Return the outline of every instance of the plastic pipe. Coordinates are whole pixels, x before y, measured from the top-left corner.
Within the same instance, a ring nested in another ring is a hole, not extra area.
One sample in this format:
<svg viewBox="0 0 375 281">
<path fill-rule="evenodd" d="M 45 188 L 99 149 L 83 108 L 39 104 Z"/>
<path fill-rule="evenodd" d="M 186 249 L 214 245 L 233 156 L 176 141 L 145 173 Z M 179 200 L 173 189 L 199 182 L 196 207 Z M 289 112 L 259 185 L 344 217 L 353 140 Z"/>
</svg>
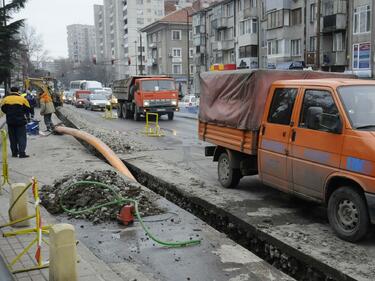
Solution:
<svg viewBox="0 0 375 281">
<path fill-rule="evenodd" d="M 107 145 L 97 138 L 92 135 L 80 130 L 61 126 L 57 126 L 53 129 L 56 133 L 70 135 L 74 137 L 82 140 L 94 147 L 97 151 L 101 153 L 106 160 L 115 168 L 121 173 L 128 178 L 136 182 L 137 182 L 132 174 L 125 165 L 120 159 Z"/>
</svg>

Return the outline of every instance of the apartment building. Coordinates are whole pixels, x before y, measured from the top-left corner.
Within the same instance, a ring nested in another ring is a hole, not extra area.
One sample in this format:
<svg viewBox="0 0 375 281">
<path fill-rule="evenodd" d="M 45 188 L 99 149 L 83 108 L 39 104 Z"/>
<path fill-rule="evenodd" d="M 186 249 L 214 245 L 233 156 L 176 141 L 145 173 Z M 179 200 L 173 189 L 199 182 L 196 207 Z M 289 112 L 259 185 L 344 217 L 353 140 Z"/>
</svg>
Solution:
<svg viewBox="0 0 375 281">
<path fill-rule="evenodd" d="M 134 75 L 142 73 L 145 74 L 146 70 L 145 66 L 147 62 L 146 57 L 148 50 L 146 42 L 146 34 L 141 32 L 142 28 L 158 20 L 164 16 L 164 0 L 123 0 L 123 6 L 122 10 L 123 14 L 124 46 L 124 55 L 128 64 L 127 75 Z"/>
<path fill-rule="evenodd" d="M 68 36 L 67 39 L 69 59 L 75 64 L 78 65 L 83 62 L 88 61 L 92 59 L 96 52 L 95 43 L 95 27 L 90 25 L 75 24 L 67 26 L 67 32 Z"/>
<path fill-rule="evenodd" d="M 374 12 L 374 6 L 373 8 L 374 1 L 370 0 L 354 0 L 350 2 L 350 9 L 349 7 L 350 14 L 349 18 L 348 39 L 349 44 L 348 47 L 351 51 L 349 57 L 349 69 L 359 76 L 364 77 L 375 77 L 375 57 L 374 52 L 375 36 L 374 23 L 375 25 Z"/>
<path fill-rule="evenodd" d="M 269 68 L 286 69 L 308 67 L 325 71 L 341 72 L 350 69 L 357 73 L 369 76 L 373 75 L 374 69 L 374 48 L 370 47 L 374 44 L 375 31 L 371 26 L 375 20 L 372 12 L 374 0 L 228 0 L 223 0 L 193 14 L 193 34 L 195 62 L 198 71 L 206 71 L 214 64 L 236 64 L 238 68 Z"/>
<path fill-rule="evenodd" d="M 94 5 L 94 20 L 96 39 L 95 46 L 96 44 L 96 58 L 98 62 L 102 62 L 107 61 L 110 59 L 108 55 L 110 52 L 108 48 L 109 32 L 108 28 L 109 28 L 108 24 L 105 17 L 105 12 L 104 5 Z"/>
<path fill-rule="evenodd" d="M 160 74 L 168 75 L 174 77 L 184 93 L 186 93 L 190 88 L 193 73 L 195 72 L 193 61 L 193 57 L 194 51 L 192 41 L 191 20 L 192 8 L 184 8 L 171 13 L 165 17 L 141 29 L 141 31 L 147 33 L 147 46 L 148 50 L 147 57 L 147 62 L 148 73 L 153 75 Z"/>
</svg>

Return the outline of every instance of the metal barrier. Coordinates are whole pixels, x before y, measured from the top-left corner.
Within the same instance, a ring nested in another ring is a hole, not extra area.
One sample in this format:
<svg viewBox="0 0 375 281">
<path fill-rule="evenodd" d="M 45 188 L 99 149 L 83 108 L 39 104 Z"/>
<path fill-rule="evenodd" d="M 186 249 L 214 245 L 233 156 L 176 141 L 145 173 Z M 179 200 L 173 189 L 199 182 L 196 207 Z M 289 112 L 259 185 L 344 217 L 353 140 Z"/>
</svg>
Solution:
<svg viewBox="0 0 375 281">
<path fill-rule="evenodd" d="M 10 184 L 9 177 L 8 161 L 7 156 L 7 133 L 5 129 L 2 129 L 1 131 L 2 145 L 2 163 L 3 161 L 2 168 L 2 176 L 3 180 L 1 185 L 0 188 L 0 194 L 1 194 L 3 186 L 6 184 Z"/>
<path fill-rule="evenodd" d="M 30 228 L 4 233 L 3 234 L 4 237 L 9 237 L 13 236 L 31 234 L 36 233 L 36 237 L 26 246 L 24 250 L 13 259 L 8 266 L 13 274 L 46 268 L 49 266 L 48 262 L 42 262 L 42 255 L 41 251 L 42 247 L 42 241 L 48 245 L 48 242 L 43 238 L 43 234 L 47 234 L 49 233 L 48 229 L 52 226 L 43 226 L 42 221 L 40 209 L 40 202 L 37 179 L 32 178 L 32 182 L 24 189 L 28 189 L 31 185 L 35 203 L 35 219 L 36 217 L 35 223 L 36 223 L 34 228 Z M 36 245 L 36 252 L 35 257 L 37 264 L 36 266 L 21 269 L 17 270 L 13 270 L 13 266 L 28 252 L 35 243 Z"/>
<path fill-rule="evenodd" d="M 116 119 L 117 117 L 118 116 L 114 116 L 113 113 L 113 107 L 111 102 L 109 107 L 109 109 L 106 105 L 104 114 L 103 118 L 108 119 Z"/>
<path fill-rule="evenodd" d="M 161 130 L 159 124 L 158 125 L 159 115 L 156 113 L 151 113 L 147 112 L 146 115 L 146 124 L 144 129 L 144 133 L 148 136 L 155 137 L 159 137 L 164 136 L 164 134 Z M 150 121 L 150 116 L 154 116 L 155 117 L 155 121 Z"/>
</svg>

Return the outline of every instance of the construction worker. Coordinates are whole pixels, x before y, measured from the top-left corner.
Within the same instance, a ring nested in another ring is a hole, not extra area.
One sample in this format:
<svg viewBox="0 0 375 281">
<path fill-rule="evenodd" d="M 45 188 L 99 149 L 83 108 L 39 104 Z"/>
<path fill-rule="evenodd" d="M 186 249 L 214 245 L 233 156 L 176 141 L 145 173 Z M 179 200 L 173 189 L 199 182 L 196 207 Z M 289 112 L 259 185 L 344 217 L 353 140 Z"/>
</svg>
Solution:
<svg viewBox="0 0 375 281">
<path fill-rule="evenodd" d="M 12 154 L 12 157 L 26 158 L 30 156 L 25 153 L 27 143 L 26 126 L 26 120 L 25 115 L 30 111 L 30 106 L 28 102 L 25 98 L 20 96 L 18 87 L 12 87 L 9 94 L 4 98 L 2 104 L 1 109 L 6 115 L 6 121 L 8 129 L 8 132 Z"/>
<path fill-rule="evenodd" d="M 48 92 L 43 92 L 40 97 L 40 113 L 43 117 L 44 115 L 44 121 L 47 128 L 47 131 L 51 131 L 53 130 L 52 115 L 55 111 L 55 107 L 54 106 L 53 101 Z"/>
<path fill-rule="evenodd" d="M 34 119 L 34 115 L 35 113 L 34 109 L 36 105 L 36 100 L 34 96 L 28 91 L 26 91 L 26 93 L 25 97 L 28 101 L 30 106 L 30 110 L 29 113 L 26 114 L 27 122 L 29 122 Z"/>
</svg>

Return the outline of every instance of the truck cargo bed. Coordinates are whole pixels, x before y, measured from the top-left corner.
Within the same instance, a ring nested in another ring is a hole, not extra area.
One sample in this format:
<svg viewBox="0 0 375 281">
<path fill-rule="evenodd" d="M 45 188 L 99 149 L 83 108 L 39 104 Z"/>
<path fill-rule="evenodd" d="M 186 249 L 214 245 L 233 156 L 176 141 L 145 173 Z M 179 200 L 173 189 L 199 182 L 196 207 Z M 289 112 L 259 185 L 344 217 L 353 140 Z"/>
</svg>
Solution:
<svg viewBox="0 0 375 281">
<path fill-rule="evenodd" d="M 199 121 L 199 139 L 220 146 L 251 155 L 256 155 L 257 151 L 258 131 L 243 130 L 239 129 L 226 127 L 207 123 Z"/>
</svg>

